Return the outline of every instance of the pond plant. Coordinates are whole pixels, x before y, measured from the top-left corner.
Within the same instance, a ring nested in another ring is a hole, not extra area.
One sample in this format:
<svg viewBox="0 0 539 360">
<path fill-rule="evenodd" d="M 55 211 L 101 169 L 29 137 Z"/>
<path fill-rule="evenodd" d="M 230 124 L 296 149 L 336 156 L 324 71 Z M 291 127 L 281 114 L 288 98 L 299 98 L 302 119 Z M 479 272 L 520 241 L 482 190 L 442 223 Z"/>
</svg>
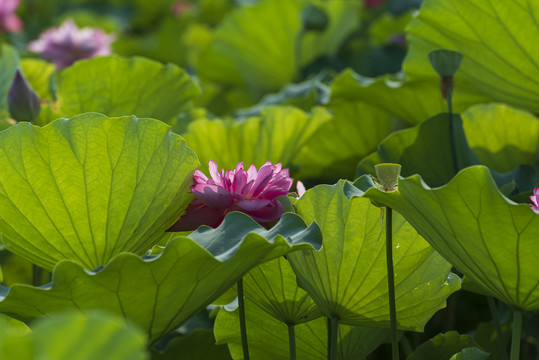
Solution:
<svg viewBox="0 0 539 360">
<path fill-rule="evenodd" d="M 398 360 L 531 360 L 539 358 L 539 212 L 539 51 L 533 40 L 539 38 L 539 2 L 522 0 L 338 0 L 316 1 L 284 0 L 154 0 L 58 0 L 52 1 L 8 0 L 0 2 L 0 239 L 0 359 L 109 359 Z"/>
</svg>

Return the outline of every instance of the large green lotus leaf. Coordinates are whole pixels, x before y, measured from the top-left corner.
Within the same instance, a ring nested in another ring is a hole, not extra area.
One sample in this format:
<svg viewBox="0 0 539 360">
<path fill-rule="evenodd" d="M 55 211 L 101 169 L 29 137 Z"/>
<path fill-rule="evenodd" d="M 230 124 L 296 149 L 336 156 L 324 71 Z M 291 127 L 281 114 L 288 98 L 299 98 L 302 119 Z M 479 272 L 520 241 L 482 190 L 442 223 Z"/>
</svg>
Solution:
<svg viewBox="0 0 539 360">
<path fill-rule="evenodd" d="M 343 101 L 364 101 L 412 124 L 417 124 L 445 110 L 447 106 L 439 93 L 437 81 L 421 80 L 406 80 L 404 74 L 388 75 L 377 78 L 370 78 L 361 76 L 349 68 L 337 76 L 331 86 L 331 104 Z"/>
<path fill-rule="evenodd" d="M 265 263 L 251 270 L 243 279 L 245 296 L 258 306 L 280 321 L 286 324 L 298 324 L 306 322 L 318 317 L 322 316 L 316 305 L 306 292 L 298 286 L 295 275 L 288 261 L 284 257 L 280 257 L 271 261 Z"/>
<path fill-rule="evenodd" d="M 73 259 L 90 270 L 108 262 L 115 255 L 125 250 L 141 254 L 151 247 L 180 216 L 193 198 L 187 190 L 192 183 L 192 174 L 199 164 L 195 153 L 187 147 L 181 137 L 170 132 L 168 126 L 156 120 L 131 117 L 110 118 L 97 113 L 87 113 L 68 119 L 60 119 L 42 128 L 21 122 L 0 134 L 0 230 L 3 235 L 2 242 L 11 251 L 47 269 L 52 269 L 57 262 L 63 259 Z"/>
<path fill-rule="evenodd" d="M 471 348 L 466 348 L 464 349 L 460 352 L 452 356 L 450 360 L 485 360 L 490 358 L 490 354 L 479 349 L 480 348 L 473 347 L 469 347 Z"/>
<path fill-rule="evenodd" d="M 293 80 L 297 74 L 297 68 L 295 52 L 296 37 L 301 25 L 300 14 L 305 3 L 294 0 L 265 0 L 252 5 L 244 6 L 225 17 L 216 30 L 212 52 L 232 62 L 248 84 L 254 88 L 265 92 L 278 90 L 283 86 Z M 332 1 L 316 4 L 326 11 L 330 19 L 327 29 L 323 33 L 308 34 L 303 38 L 300 65 L 308 64 L 322 54 L 334 55 L 339 47 L 349 34 L 358 24 L 360 4 L 356 2 L 340 1 Z"/>
<path fill-rule="evenodd" d="M 455 174 L 451 142 L 449 134 L 450 130 L 450 119 L 447 113 L 442 113 L 412 128 L 403 130 L 393 133 L 380 143 L 376 152 L 363 159 L 358 165 L 356 175 L 375 174 L 375 165 L 381 163 L 395 163 L 402 164 L 402 176 L 408 176 L 415 174 L 421 174 L 425 182 L 432 186 L 440 186 L 446 184 Z M 466 141 L 460 116 L 453 115 L 455 135 L 457 145 L 457 162 L 463 167 L 479 163 L 470 149 Z"/>
<path fill-rule="evenodd" d="M 440 334 L 421 345 L 411 354 L 405 360 L 448 360 L 453 359 L 453 355 L 458 353 L 467 348 L 478 347 L 478 345 L 472 337 L 468 335 L 460 335 L 455 331 L 451 331 L 444 334 Z M 462 357 L 456 359 L 485 359 L 484 355 L 483 357 Z"/>
<path fill-rule="evenodd" d="M 125 322 L 121 317 L 101 312 L 94 311 L 86 315 L 75 312 L 57 314 L 49 318 L 38 321 L 32 327 L 33 331 L 29 333 L 22 333 L 18 328 L 11 326 L 7 328 L 3 326 L 0 335 L 0 358 L 5 359 L 30 360 L 39 359 L 62 360 L 91 360 L 98 359 L 139 360 L 150 359 L 146 350 L 147 339 L 144 333 L 137 327 Z"/>
<path fill-rule="evenodd" d="M 242 121 L 201 119 L 191 122 L 183 135 L 187 143 L 197 154 L 202 164 L 201 169 L 207 171 L 208 162 L 211 158 L 222 168 L 234 168 L 238 162 L 242 161 L 248 166 L 253 163 L 258 167 L 269 160 L 275 163 L 281 162 L 286 167 L 290 166 L 297 154 L 319 126 L 330 119 L 330 115 L 326 109 L 320 107 L 314 109 L 310 115 L 294 107 L 268 107 L 262 111 L 261 115 L 256 117 L 250 117 Z"/>
<path fill-rule="evenodd" d="M 51 100 L 51 85 L 50 78 L 53 74 L 55 70 L 55 66 L 54 65 L 43 60 L 30 58 L 20 60 L 20 67 L 25 77 L 33 89 L 42 101 L 43 99 Z"/>
<path fill-rule="evenodd" d="M 289 360 L 289 346 L 287 326 L 256 306 L 248 299 L 245 303 L 247 334 L 250 354 L 253 359 L 262 360 Z M 338 360 L 351 360 L 362 359 L 388 339 L 389 329 L 364 327 L 352 327 L 344 325 L 339 325 Z M 327 322 L 325 318 L 319 318 L 294 327 L 296 339 L 296 351 L 298 360 L 327 360 Z M 227 344 L 234 360 L 243 359 L 239 326 L 238 310 L 231 312 L 220 310 L 214 326 L 214 333 L 218 344 Z"/>
<path fill-rule="evenodd" d="M 181 354 L 181 360 L 198 360 L 202 359 L 213 360 L 233 360 L 226 346 L 222 345 L 216 345 L 214 336 L 212 331 L 204 329 L 198 329 L 184 337 L 177 337 L 169 341 L 164 352 L 159 352 L 152 349 L 152 360 L 179 360 L 179 354 Z"/>
<path fill-rule="evenodd" d="M 487 0 L 464 1 L 460 0 L 425 0 L 422 5 L 419 15 L 412 20 L 407 29 L 410 47 L 403 68 L 411 77 L 437 77 L 428 62 L 427 53 L 436 48 L 446 48 L 460 51 L 464 56 L 461 67 L 456 75 L 456 88 L 455 97 L 459 96 L 459 88 L 466 87 L 472 88 L 479 94 L 495 100 L 533 111 L 539 112 L 539 51 L 531 39 L 537 38 L 539 34 L 537 19 L 539 15 L 539 2 L 522 0 L 493 1 Z"/>
<path fill-rule="evenodd" d="M 7 97 L 17 69 L 19 61 L 19 56 L 15 49 L 9 45 L 5 44 L 1 44 L 0 49 L 0 105 L 3 109 L 7 110 Z"/>
<path fill-rule="evenodd" d="M 314 220 L 322 229 L 324 246 L 320 252 L 306 251 L 292 253 L 287 256 L 298 278 L 298 282 L 315 301 L 324 315 L 329 317 L 336 316 L 342 324 L 353 325 L 389 327 L 389 310 L 385 243 L 382 232 L 381 209 L 371 204 L 370 200 L 362 197 L 347 198 L 343 190 L 345 182 L 341 181 L 332 186 L 320 185 L 306 192 L 296 203 L 297 212 L 308 223 Z M 397 318 L 399 328 L 420 331 L 435 312 L 444 307 L 448 296 L 460 288 L 460 279 L 450 272 L 451 265 L 447 262 L 399 215 L 395 214 L 393 222 L 393 249 Z"/>
<path fill-rule="evenodd" d="M 168 121 L 179 113 L 188 101 L 199 94 L 199 89 L 183 69 L 171 64 L 165 65 L 141 57 L 127 58 L 108 56 L 79 61 L 62 72 L 58 79 L 56 113 L 64 118 L 87 112 L 97 112 L 110 116 L 134 115 L 140 117 L 151 117 L 164 121 Z"/>
<path fill-rule="evenodd" d="M 321 233 L 315 223 L 307 227 L 301 218 L 293 213 L 285 214 L 271 230 L 267 230 L 243 213 L 234 212 L 229 214 L 217 229 L 202 227 L 190 235 L 191 239 L 183 236 L 174 236 L 160 254 L 140 258 L 134 254 L 126 253 L 118 255 L 100 270 L 90 272 L 71 260 L 61 261 L 54 269 L 52 283 L 42 287 L 33 287 L 26 285 L 14 285 L 10 288 L 2 287 L 3 295 L 0 302 L 0 312 L 7 313 L 24 320 L 35 318 L 63 309 L 76 309 L 83 311 L 98 308 L 125 316 L 145 330 L 151 340 L 155 340 L 175 329 L 192 316 L 199 312 L 234 284 L 252 268 L 264 262 L 283 255 L 292 250 L 321 248 Z"/>
<path fill-rule="evenodd" d="M 470 108 L 462 114 L 463 125 L 469 145 L 482 163 L 497 172 L 509 172 L 521 164 L 525 164 L 534 167 L 539 159 L 538 153 L 539 137 L 539 121 L 535 116 L 528 112 L 513 108 L 504 104 L 491 104 L 487 105 L 478 105 Z"/>
<path fill-rule="evenodd" d="M 295 161 L 299 167 L 298 177 L 326 177 L 330 175 L 334 178 L 353 178 L 355 166 L 364 157 L 376 149 L 377 144 L 388 135 L 394 127 L 392 117 L 386 112 L 373 107 L 368 104 L 357 102 L 341 102 L 337 104 L 332 104 L 331 109 L 335 117 L 320 126 L 308 140 Z"/>
<path fill-rule="evenodd" d="M 372 187 L 366 177 L 358 179 L 355 184 L 361 191 L 366 191 L 365 196 L 377 202 L 391 207 L 403 215 L 433 247 L 486 293 L 496 297 L 507 304 L 526 310 L 539 310 L 539 280 L 536 270 L 539 248 L 537 244 L 537 234 L 539 230 L 539 216 L 526 204 L 518 204 L 509 200 L 500 193 L 487 167 L 474 166 L 463 170 L 448 184 L 439 188 L 429 188 L 418 175 L 399 180 L 398 191 L 384 193 Z"/>
</svg>

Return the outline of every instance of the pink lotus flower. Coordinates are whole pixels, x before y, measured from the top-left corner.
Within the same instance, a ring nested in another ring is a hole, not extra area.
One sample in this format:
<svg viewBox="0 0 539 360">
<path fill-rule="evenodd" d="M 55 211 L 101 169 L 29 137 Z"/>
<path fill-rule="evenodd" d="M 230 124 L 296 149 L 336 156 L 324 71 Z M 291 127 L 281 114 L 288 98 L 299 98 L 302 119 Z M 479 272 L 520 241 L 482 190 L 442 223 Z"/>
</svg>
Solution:
<svg viewBox="0 0 539 360">
<path fill-rule="evenodd" d="M 193 174 L 194 184 L 190 189 L 196 198 L 189 206 L 184 216 L 169 229 L 169 231 L 182 231 L 193 230 L 202 225 L 217 227 L 222 221 L 227 213 L 233 211 L 239 211 L 247 214 L 260 223 L 266 223 L 277 220 L 281 217 L 284 211 L 282 204 L 275 198 L 287 195 L 293 182 L 289 175 L 288 169 L 281 169 L 281 163 L 273 165 L 268 161 L 257 171 L 256 167 L 252 164 L 246 172 L 243 163 L 239 163 L 234 170 L 219 171 L 216 162 L 209 160 L 209 170 L 212 178 L 208 178 L 205 174 L 198 170 Z"/>
<path fill-rule="evenodd" d="M 0 31 L 18 32 L 22 30 L 23 26 L 21 20 L 15 15 L 15 11 L 19 4 L 20 0 L 0 0 Z"/>
<path fill-rule="evenodd" d="M 79 29 L 72 20 L 67 20 L 58 28 L 50 29 L 41 34 L 39 39 L 29 43 L 28 48 L 32 51 L 53 62 L 58 69 L 63 69 L 78 60 L 111 54 L 111 48 L 110 46 L 114 39 L 113 35 L 108 35 L 100 29 L 89 28 L 87 27 Z"/>
<path fill-rule="evenodd" d="M 534 204 L 529 204 L 532 209 L 535 210 L 539 210 L 539 188 L 535 188 L 532 196 L 530 196 L 530 198 Z"/>
</svg>

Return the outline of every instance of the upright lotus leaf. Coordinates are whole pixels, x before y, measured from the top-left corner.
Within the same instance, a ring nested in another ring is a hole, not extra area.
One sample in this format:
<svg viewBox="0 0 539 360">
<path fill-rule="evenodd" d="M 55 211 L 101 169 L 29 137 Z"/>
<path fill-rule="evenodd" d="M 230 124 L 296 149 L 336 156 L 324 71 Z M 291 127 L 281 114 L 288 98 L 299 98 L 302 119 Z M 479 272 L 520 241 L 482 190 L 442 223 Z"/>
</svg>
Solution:
<svg viewBox="0 0 539 360">
<path fill-rule="evenodd" d="M 212 45 L 212 52 L 232 62 L 250 86 L 263 92 L 279 90 L 283 86 L 292 81 L 296 75 L 297 69 L 297 62 L 295 48 L 297 34 L 301 26 L 300 13 L 306 3 L 295 0 L 264 0 L 253 5 L 242 7 L 228 14 L 216 29 L 214 41 Z M 339 47 L 354 28 L 358 25 L 360 4 L 356 2 L 338 1 L 317 3 L 329 16 L 329 23 L 325 31 L 307 34 L 303 37 L 300 65 L 307 65 L 321 55 L 335 55 Z"/>
<path fill-rule="evenodd" d="M 486 105 L 478 105 L 470 108 L 462 114 L 463 124 L 468 143 L 481 162 L 492 170 L 503 173 L 508 172 L 522 164 L 534 167 L 539 159 L 539 121 L 534 115 L 528 112 L 516 109 L 504 104 L 490 104 Z"/>
<path fill-rule="evenodd" d="M 215 360 L 233 360 L 226 346 L 222 345 L 216 345 L 214 336 L 211 330 L 202 329 L 198 329 L 186 336 L 177 337 L 169 341 L 164 352 L 159 352 L 153 349 L 152 350 L 152 360 L 177 360 L 180 353 L 181 355 L 181 360 L 198 360 L 202 359 Z"/>
<path fill-rule="evenodd" d="M 467 335 L 460 335 L 455 331 L 451 331 L 444 334 L 440 334 L 421 345 L 411 354 L 405 360 L 448 360 L 453 359 L 453 355 L 458 353 L 465 349 L 474 347 L 478 348 L 479 346 L 471 336 Z M 481 360 L 486 358 L 484 357 L 462 357 L 457 359 Z"/>
<path fill-rule="evenodd" d="M 433 247 L 486 293 L 499 299 L 507 304 L 529 311 L 539 310 L 539 277 L 536 270 L 539 248 L 537 244 L 537 234 L 539 230 L 539 216 L 526 204 L 518 204 L 509 200 L 500 193 L 487 168 L 482 166 L 474 166 L 463 170 L 448 184 L 439 188 L 430 188 L 416 175 L 399 181 L 398 192 L 384 193 L 370 186 L 364 177 L 355 182 L 361 193 L 366 190 L 365 196 L 379 203 L 392 207 L 406 218 L 422 236 L 426 238 Z"/>
<path fill-rule="evenodd" d="M 362 197 L 347 198 L 343 190 L 345 182 L 341 181 L 333 186 L 318 186 L 306 192 L 296 203 L 297 213 L 308 222 L 315 221 L 322 229 L 324 246 L 320 252 L 306 251 L 292 253 L 287 256 L 298 278 L 298 282 L 315 301 L 324 315 L 338 318 L 340 323 L 352 325 L 389 327 L 389 312 L 387 278 L 385 254 L 385 242 L 380 240 L 382 233 L 382 211 L 373 205 L 369 199 Z M 422 331 L 425 324 L 435 312 L 444 307 L 447 297 L 460 288 L 460 279 L 450 272 L 451 265 L 447 262 L 399 215 L 395 214 L 393 221 L 393 248 L 397 318 L 399 329 Z"/>
<path fill-rule="evenodd" d="M 297 177 L 326 177 L 330 175 L 334 178 L 354 178 L 354 168 L 361 159 L 376 149 L 377 144 L 388 135 L 394 127 L 394 119 L 386 112 L 375 108 L 365 103 L 357 102 L 342 102 L 330 105 L 334 115 L 333 118 L 321 125 L 307 141 L 294 162 L 300 168 Z"/>
<path fill-rule="evenodd" d="M 139 328 L 127 323 L 120 317 L 109 314 L 93 311 L 86 316 L 76 312 L 71 312 L 53 315 L 52 317 L 38 321 L 32 327 L 33 331 L 25 334 L 20 332 L 15 328 L 3 328 L 4 331 L 0 332 L 0 358 L 5 359 L 29 360 L 40 359 L 59 359 L 86 360 L 100 359 L 135 360 L 145 360 L 149 358 L 146 348 L 147 339 L 145 335 Z"/>
<path fill-rule="evenodd" d="M 256 306 L 248 299 L 245 303 L 248 342 L 251 358 L 259 360 L 289 360 L 289 346 L 287 326 Z M 388 338 L 390 330 L 381 328 L 359 327 L 352 327 L 339 324 L 338 355 L 339 360 L 350 360 L 363 359 Z M 297 359 L 322 360 L 327 359 L 327 328 L 326 321 L 323 317 L 295 326 Z M 218 344 L 227 344 L 233 359 L 243 359 L 239 326 L 239 320 L 238 311 L 230 312 L 221 309 L 217 316 L 214 328 L 214 333 Z"/>
<path fill-rule="evenodd" d="M 447 183 L 455 175 L 451 140 L 448 134 L 450 130 L 450 120 L 448 114 L 442 113 L 412 128 L 393 133 L 380 143 L 377 152 L 363 159 L 358 165 L 356 175 L 375 174 L 374 165 L 381 163 L 394 163 L 403 164 L 402 171 L 402 176 L 409 176 L 413 174 L 421 174 L 426 182 L 431 186 L 439 186 Z M 456 154 L 460 154 L 461 164 L 466 166 L 480 163 L 471 151 L 466 141 L 460 116 L 453 115 L 456 142 L 458 145 Z"/>
<path fill-rule="evenodd" d="M 55 66 L 52 64 L 43 60 L 30 58 L 20 60 L 20 65 L 22 72 L 34 91 L 36 92 L 40 99 L 45 100 L 43 99 L 51 100 L 51 82 L 50 78 L 53 74 L 55 70 Z M 129 114 L 121 114 L 125 116 Z"/>
<path fill-rule="evenodd" d="M 17 52 L 14 48 L 7 44 L 4 43 L 0 45 L 0 108 L 7 110 L 7 96 L 17 69 L 19 61 L 19 57 Z"/>
<path fill-rule="evenodd" d="M 243 279 L 244 290 L 245 296 L 255 304 L 278 320 L 286 324 L 294 325 L 306 322 L 318 317 L 322 316 L 316 305 L 306 292 L 298 286 L 295 275 L 287 260 L 283 256 L 265 263 L 251 270 Z"/>
<path fill-rule="evenodd" d="M 458 88 L 469 87 L 481 95 L 497 101 L 503 102 L 539 113 L 539 65 L 539 49 L 529 39 L 539 37 L 539 29 L 537 19 L 539 12 L 539 3 L 535 1 L 515 0 L 500 1 L 482 0 L 469 1 L 453 0 L 427 0 L 422 3 L 419 15 L 412 20 L 407 29 L 409 46 L 409 52 L 403 66 L 404 70 L 412 77 L 428 77 L 433 78 L 437 75 L 428 65 L 427 54 L 433 49 L 442 48 L 460 51 L 463 55 L 462 64 L 455 78 L 455 97 L 458 98 Z"/>
<path fill-rule="evenodd" d="M 22 257 L 50 270 L 62 259 L 72 259 L 90 270 L 107 263 L 114 255 L 126 251 L 142 254 L 162 237 L 166 229 L 178 219 L 193 197 L 187 192 L 192 182 L 192 174 L 199 164 L 194 152 L 186 146 L 182 138 L 170 132 L 168 126 L 156 120 L 131 117 L 110 118 L 100 114 L 88 113 L 68 119 L 60 119 L 42 128 L 26 123 L 21 123 L 0 134 L 0 230 L 3 235 L 2 242 L 9 249 Z"/>
<path fill-rule="evenodd" d="M 377 78 L 370 78 L 361 76 L 349 68 L 336 77 L 331 86 L 331 104 L 338 103 L 342 101 L 362 101 L 379 108 L 411 124 L 417 124 L 444 111 L 447 107 L 439 91 L 437 78 L 409 78 L 403 73 L 382 76 Z M 465 91 L 458 82 L 455 86 L 459 92 L 466 94 L 453 100 L 453 107 L 456 112 L 462 112 L 471 105 L 484 102 L 488 99 L 473 92 Z"/>
<path fill-rule="evenodd" d="M 309 114 L 292 107 L 268 107 L 262 111 L 260 117 L 251 117 L 241 121 L 199 119 L 189 124 L 187 132 L 183 134 L 187 143 L 197 154 L 202 164 L 201 170 L 207 173 L 207 165 L 210 158 L 224 168 L 234 168 L 238 162 L 242 161 L 248 166 L 254 163 L 258 168 L 268 160 L 274 163 L 282 162 L 285 167 L 289 167 L 301 149 L 319 127 L 330 119 L 330 115 L 326 109 L 320 107 L 316 108 Z"/>
<path fill-rule="evenodd" d="M 450 360 L 484 360 L 489 359 L 490 355 L 489 353 L 485 352 L 480 349 L 476 347 L 469 347 L 471 348 L 466 348 L 464 349 L 460 352 L 452 356 Z"/>
<path fill-rule="evenodd" d="M 314 223 L 307 227 L 301 218 L 293 213 L 285 214 L 271 230 L 266 230 L 245 214 L 235 212 L 228 215 L 218 229 L 202 227 L 190 235 L 192 239 L 182 236 L 173 237 L 161 254 L 140 258 L 134 254 L 122 253 L 113 258 L 109 264 L 95 271 L 88 271 L 75 262 L 67 260 L 60 262 L 54 269 L 52 283 L 41 287 L 31 287 L 27 285 L 14 285 L 10 288 L 1 287 L 0 312 L 7 313 L 21 319 L 28 320 L 65 309 L 77 309 L 84 312 L 96 308 L 123 315 L 140 326 L 152 341 L 160 338 L 177 328 L 188 319 L 202 310 L 234 284 L 252 268 L 264 262 L 283 255 L 293 250 L 320 248 L 321 236 L 319 228 Z"/>
<path fill-rule="evenodd" d="M 151 117 L 164 121 L 168 121 L 181 112 L 186 103 L 199 94 L 199 89 L 183 69 L 171 64 L 163 65 L 154 61 L 139 57 L 125 58 L 114 56 L 108 56 L 79 61 L 63 71 L 58 78 L 57 91 L 57 113 L 63 117 L 68 117 L 87 112 L 97 112 L 110 116 L 134 115 L 138 117 Z"/>
</svg>

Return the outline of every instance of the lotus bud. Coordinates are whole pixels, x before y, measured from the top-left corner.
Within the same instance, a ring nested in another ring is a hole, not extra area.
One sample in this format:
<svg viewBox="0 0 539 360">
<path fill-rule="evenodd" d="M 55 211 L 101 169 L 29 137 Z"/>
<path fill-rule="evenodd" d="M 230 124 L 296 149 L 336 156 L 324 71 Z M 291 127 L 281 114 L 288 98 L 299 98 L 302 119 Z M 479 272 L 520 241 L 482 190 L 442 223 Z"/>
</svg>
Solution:
<svg viewBox="0 0 539 360">
<path fill-rule="evenodd" d="M 380 187 L 382 191 L 387 192 L 393 191 L 397 189 L 398 181 L 401 169 L 401 165 L 392 163 L 383 163 L 375 165 L 375 170 L 377 178 L 380 183 Z"/>
<path fill-rule="evenodd" d="M 443 98 L 447 99 L 448 94 L 452 93 L 453 89 L 453 76 L 459 68 L 462 61 L 463 56 L 460 52 L 443 49 L 438 49 L 430 52 L 428 56 L 431 64 L 434 69 L 440 77 L 440 88 Z"/>
<path fill-rule="evenodd" d="M 322 9 L 313 5 L 309 4 L 302 9 L 301 14 L 301 18 L 303 23 L 303 27 L 304 31 L 311 31 L 320 32 L 324 31 L 327 27 L 329 22 L 329 18 L 325 11 Z"/>
<path fill-rule="evenodd" d="M 30 85 L 18 69 L 17 71 L 8 94 L 8 109 L 12 118 L 17 121 L 25 121 L 32 122 L 39 114 L 41 109 L 40 100 L 39 98 Z"/>
</svg>

